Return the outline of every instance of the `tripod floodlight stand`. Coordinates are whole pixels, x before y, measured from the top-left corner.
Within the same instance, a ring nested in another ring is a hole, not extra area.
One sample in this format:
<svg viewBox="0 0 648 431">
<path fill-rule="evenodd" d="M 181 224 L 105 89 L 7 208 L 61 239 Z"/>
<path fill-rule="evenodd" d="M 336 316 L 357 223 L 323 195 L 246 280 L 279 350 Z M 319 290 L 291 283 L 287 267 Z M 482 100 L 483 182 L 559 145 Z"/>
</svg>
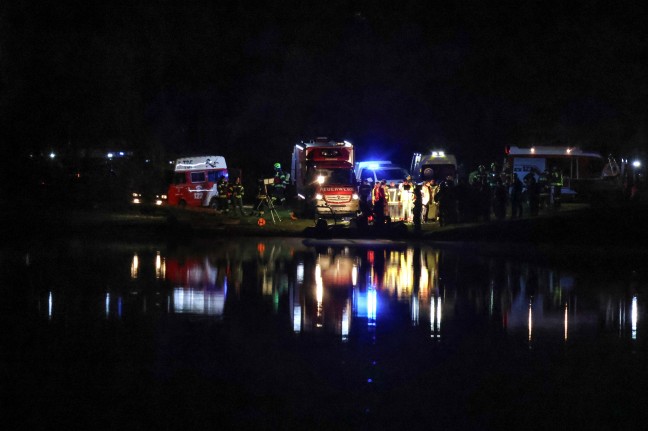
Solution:
<svg viewBox="0 0 648 431">
<path fill-rule="evenodd" d="M 263 190 L 257 197 L 259 200 L 256 210 L 259 212 L 259 216 L 261 219 L 264 212 L 264 207 L 267 208 L 271 215 L 273 223 L 276 223 L 275 216 L 278 221 L 282 221 L 275 207 L 273 198 L 268 191 L 268 185 L 274 185 L 274 178 L 268 179 L 263 179 Z"/>
</svg>

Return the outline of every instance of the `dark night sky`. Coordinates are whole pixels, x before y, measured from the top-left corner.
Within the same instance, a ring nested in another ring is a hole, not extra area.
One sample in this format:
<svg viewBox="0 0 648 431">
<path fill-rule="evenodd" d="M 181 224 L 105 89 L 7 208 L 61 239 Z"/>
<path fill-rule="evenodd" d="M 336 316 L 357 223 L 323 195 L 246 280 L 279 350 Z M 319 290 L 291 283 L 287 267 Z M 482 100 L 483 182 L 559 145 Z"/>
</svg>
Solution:
<svg viewBox="0 0 648 431">
<path fill-rule="evenodd" d="M 470 162 L 500 158 L 505 145 L 563 143 L 619 153 L 647 147 L 648 61 L 647 12 L 640 2 L 484 2 L 270 1 L 264 7 L 240 1 L 133 1 L 119 2 L 70 2 L 8 1 L 0 5 L 0 130 L 4 141 L 29 151 L 36 149 L 123 146 L 175 154 L 221 153 L 235 165 L 287 162 L 293 142 L 319 135 L 347 139 L 357 144 L 360 157 L 378 154 L 404 163 L 414 152 L 442 146 Z"/>
</svg>

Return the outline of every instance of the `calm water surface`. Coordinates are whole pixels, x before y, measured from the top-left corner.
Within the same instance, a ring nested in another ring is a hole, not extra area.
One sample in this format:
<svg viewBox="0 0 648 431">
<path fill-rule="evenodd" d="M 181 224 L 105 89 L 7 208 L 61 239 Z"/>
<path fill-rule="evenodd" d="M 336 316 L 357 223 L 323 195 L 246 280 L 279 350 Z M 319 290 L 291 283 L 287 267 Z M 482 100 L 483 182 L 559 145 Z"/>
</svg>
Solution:
<svg viewBox="0 0 648 431">
<path fill-rule="evenodd" d="M 600 260 L 585 269 L 546 266 L 506 257 L 438 249 L 430 246 L 385 242 L 312 242 L 296 239 L 242 239 L 223 241 L 194 241 L 189 245 L 70 242 L 51 244 L 32 244 L 2 250 L 0 382 L 5 423 L 19 429 L 199 429 L 263 428 L 270 429 L 561 429 L 589 425 L 594 428 L 646 429 L 648 383 L 646 281 L 642 273 L 615 271 Z"/>
</svg>

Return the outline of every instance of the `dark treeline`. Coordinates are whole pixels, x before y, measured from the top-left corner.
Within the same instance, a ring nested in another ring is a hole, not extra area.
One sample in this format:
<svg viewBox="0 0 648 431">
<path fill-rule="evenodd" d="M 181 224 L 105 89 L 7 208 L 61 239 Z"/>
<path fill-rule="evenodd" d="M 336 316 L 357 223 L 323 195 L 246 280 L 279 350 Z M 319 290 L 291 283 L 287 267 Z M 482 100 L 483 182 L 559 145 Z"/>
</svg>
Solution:
<svg viewBox="0 0 648 431">
<path fill-rule="evenodd" d="M 341 1 L 320 2 L 286 1 L 251 7 L 242 1 L 191 2 L 47 2 L 28 0 L 3 3 L 0 7 L 0 131 L 6 144 L 29 152 L 54 148 L 104 148 L 116 145 L 139 151 L 168 154 L 217 153 L 226 155 L 231 164 L 262 170 L 275 161 L 288 162 L 292 144 L 298 139 L 323 136 L 352 140 L 358 147 L 359 156 L 379 156 L 408 165 L 411 152 L 443 147 L 468 163 L 498 158 L 505 145 L 552 144 L 580 145 L 605 152 L 642 151 L 646 145 L 648 44 L 645 7 L 638 3 L 585 2 L 516 4 L 477 2 L 472 8 L 458 3 Z"/>
</svg>

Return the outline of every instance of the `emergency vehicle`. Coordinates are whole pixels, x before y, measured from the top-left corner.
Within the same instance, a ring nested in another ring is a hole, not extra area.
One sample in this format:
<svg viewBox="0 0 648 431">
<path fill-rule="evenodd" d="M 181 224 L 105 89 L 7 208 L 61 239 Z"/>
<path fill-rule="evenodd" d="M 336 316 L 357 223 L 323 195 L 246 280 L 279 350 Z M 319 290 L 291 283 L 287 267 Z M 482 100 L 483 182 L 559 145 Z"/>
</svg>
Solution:
<svg viewBox="0 0 648 431">
<path fill-rule="evenodd" d="M 354 171 L 354 148 L 352 144 L 346 141 L 340 142 L 321 137 L 313 140 L 296 144 L 293 150 L 291 169 L 291 181 L 295 188 L 297 196 L 297 212 L 304 216 L 314 215 L 318 218 L 333 218 L 337 220 L 344 218 L 356 218 L 359 212 L 359 199 L 356 186 L 356 179 Z"/>
<path fill-rule="evenodd" d="M 433 179 L 438 183 L 450 176 L 456 181 L 457 177 L 457 163 L 456 158 L 453 154 L 448 154 L 441 150 L 434 150 L 428 154 L 414 153 L 412 159 L 410 170 L 414 182 L 427 181 Z"/>
<path fill-rule="evenodd" d="M 356 163 L 356 178 L 359 183 L 369 180 L 371 182 L 386 180 L 388 184 L 393 182 L 397 185 L 403 182 L 403 181 L 409 174 L 407 170 L 389 161 L 364 161 Z"/>
<path fill-rule="evenodd" d="M 174 175 L 171 184 L 168 189 L 167 197 L 169 205 L 200 207 L 216 207 L 216 204 L 218 195 L 217 184 L 222 177 L 228 180 L 228 173 L 225 158 L 222 156 L 197 156 L 177 159 L 175 163 Z"/>
<path fill-rule="evenodd" d="M 512 146 L 505 149 L 507 166 L 515 173 L 522 182 L 527 174 L 533 174 L 537 182 L 539 174 L 546 170 L 552 171 L 555 166 L 561 171 L 563 178 L 562 188 L 561 192 L 563 196 L 573 198 L 579 195 L 583 197 L 590 197 L 601 193 L 616 192 L 620 190 L 620 181 L 619 168 L 614 158 L 604 158 L 600 153 L 592 151 L 585 151 L 578 147 L 556 146 L 542 146 L 524 147 Z"/>
</svg>

